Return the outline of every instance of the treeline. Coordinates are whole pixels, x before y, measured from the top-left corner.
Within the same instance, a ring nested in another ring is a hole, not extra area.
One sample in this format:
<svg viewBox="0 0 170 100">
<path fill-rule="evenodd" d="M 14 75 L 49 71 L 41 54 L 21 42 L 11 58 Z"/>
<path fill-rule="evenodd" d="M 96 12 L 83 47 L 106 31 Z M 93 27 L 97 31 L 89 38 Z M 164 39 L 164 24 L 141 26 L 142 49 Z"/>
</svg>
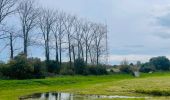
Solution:
<svg viewBox="0 0 170 100">
<path fill-rule="evenodd" d="M 15 51 L 19 48 L 15 47 L 15 43 L 22 44 L 21 48 L 23 49 L 19 52 L 23 52 L 24 56 L 28 59 L 30 51 L 28 53 L 28 48 L 31 46 L 37 46 L 33 48 L 35 49 L 38 47 L 44 47 L 45 65 L 49 69 L 51 62 L 55 61 L 55 67 L 62 67 L 64 61 L 63 60 L 67 57 L 68 61 L 67 66 L 74 69 L 73 71 L 76 72 L 76 68 L 88 66 L 100 66 L 103 62 L 107 60 L 107 25 L 99 23 L 92 22 L 64 12 L 41 7 L 36 7 L 36 2 L 33 0 L 3 0 L 0 4 L 0 24 L 2 25 L 0 31 L 0 39 L 8 41 L 8 43 L 5 43 L 6 47 L 9 47 L 10 53 L 10 60 L 9 65 L 13 61 L 19 62 L 18 61 Z M 14 16 L 15 18 L 19 19 L 18 24 L 19 27 L 17 28 L 9 26 L 6 20 L 10 19 L 10 16 Z M 66 54 L 68 56 L 63 56 Z M 80 71 L 76 73 L 81 73 Z M 55 56 L 55 59 L 52 57 Z"/>
<path fill-rule="evenodd" d="M 163 56 L 158 56 L 160 57 L 154 57 L 149 60 L 149 62 L 147 62 L 141 65 L 140 71 L 143 72 L 148 72 L 163 71 L 170 71 L 170 61 L 167 57 Z"/>
<path fill-rule="evenodd" d="M 151 58 L 148 62 L 144 63 L 141 63 L 139 60 L 136 64 L 130 63 L 126 60 L 122 61 L 120 65 L 119 66 L 115 66 L 116 69 L 117 67 L 120 71 L 121 72 L 126 73 L 130 73 L 134 74 L 132 73 L 137 72 L 149 73 L 158 72 L 162 71 L 162 72 L 166 71 L 170 71 L 170 61 L 167 57 L 163 56 L 158 56 L 160 57 L 155 57 Z"/>
<path fill-rule="evenodd" d="M 50 60 L 47 65 L 46 61 L 42 61 L 38 58 L 27 58 L 25 54 L 24 53 L 20 53 L 20 54 L 14 57 L 13 60 L 11 60 L 7 63 L 0 62 L 0 78 L 7 79 L 28 79 L 39 78 L 43 78 L 51 76 L 62 75 L 103 75 L 108 74 L 106 70 L 106 67 L 101 65 L 95 66 L 97 65 L 86 65 L 84 61 L 82 60 L 77 59 L 75 62 L 75 65 L 70 67 L 69 64 L 69 62 L 62 63 L 62 65 L 60 66 L 57 64 L 55 60 Z"/>
<path fill-rule="evenodd" d="M 35 3 L 33 0 L 22 0 L 17 2 L 16 0 L 3 0 L 2 3 L 6 3 L 4 5 L 9 6 L 7 5 L 13 6 L 15 7 L 11 7 L 11 9 L 16 7 L 13 5 L 17 5 L 17 7 L 11 14 L 15 14 L 15 18 L 19 18 L 20 22 L 19 26 L 20 26 L 21 29 L 19 29 L 21 32 L 16 31 L 17 29 L 6 27 L 0 30 L 4 31 L 0 33 L 1 39 L 9 39 L 9 43 L 7 43 L 10 47 L 10 57 L 12 60 L 15 54 L 14 53 L 15 49 L 14 44 L 14 40 L 18 37 L 22 39 L 22 41 L 17 41 L 21 44 L 23 44 L 23 51 L 26 56 L 30 56 L 28 54 L 28 47 L 34 45 L 39 46 L 43 46 L 47 63 L 50 59 L 50 52 L 51 50 L 55 50 L 56 61 L 60 63 L 61 65 L 63 55 L 62 57 L 63 50 L 67 52 L 70 63 L 75 61 L 75 59 L 81 58 L 85 60 L 86 64 L 89 63 L 96 64 L 98 65 L 100 61 L 100 57 L 104 54 L 106 54 L 107 46 L 107 26 L 103 24 L 96 23 L 88 21 L 85 20 L 73 15 L 67 14 L 63 12 L 42 8 L 36 8 Z M 2 10 L 3 12 L 1 13 L 2 15 L 6 11 Z M 0 7 L 2 9 L 5 9 L 3 8 L 5 7 Z M 10 11 L 6 12 L 7 13 L 10 13 Z"/>
</svg>

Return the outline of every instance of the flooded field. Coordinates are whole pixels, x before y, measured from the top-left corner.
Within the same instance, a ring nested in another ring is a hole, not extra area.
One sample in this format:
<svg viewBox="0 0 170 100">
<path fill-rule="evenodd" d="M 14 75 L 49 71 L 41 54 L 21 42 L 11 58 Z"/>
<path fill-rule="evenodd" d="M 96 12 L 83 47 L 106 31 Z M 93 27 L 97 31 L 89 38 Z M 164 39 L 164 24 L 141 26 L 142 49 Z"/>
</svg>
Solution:
<svg viewBox="0 0 170 100">
<path fill-rule="evenodd" d="M 35 94 L 34 94 L 26 96 L 20 97 L 20 99 L 18 100 L 89 100 L 104 99 L 108 99 L 119 98 L 123 99 L 124 98 L 126 99 L 131 98 L 135 98 L 133 99 L 138 98 L 142 98 L 140 99 L 145 98 L 149 98 L 147 97 L 141 97 L 125 96 L 119 96 L 115 95 L 115 96 L 99 95 L 81 95 L 77 94 L 65 93 L 37 93 Z"/>
</svg>

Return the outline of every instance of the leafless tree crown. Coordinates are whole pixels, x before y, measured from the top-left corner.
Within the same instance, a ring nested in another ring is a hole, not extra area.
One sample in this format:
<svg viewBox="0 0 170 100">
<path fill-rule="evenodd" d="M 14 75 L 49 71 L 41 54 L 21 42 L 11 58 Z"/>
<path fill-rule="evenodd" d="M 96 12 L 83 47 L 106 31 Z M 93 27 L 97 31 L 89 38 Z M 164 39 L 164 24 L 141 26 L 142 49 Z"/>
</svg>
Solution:
<svg viewBox="0 0 170 100">
<path fill-rule="evenodd" d="M 37 3 L 33 0 L 21 0 L 20 2 L 16 2 L 16 0 L 0 0 L 0 22 L 5 19 L 5 17 L 14 12 L 15 11 L 17 11 L 17 14 L 14 14 L 19 18 L 20 22 L 20 30 L 19 28 L 21 34 L 20 35 L 16 34 L 23 40 L 23 50 L 26 56 L 27 54 L 28 56 L 28 48 L 31 44 L 31 43 L 44 45 L 43 46 L 44 48 L 46 61 L 50 61 L 51 57 L 50 56 L 51 53 L 53 57 L 55 53 L 55 59 L 58 64 L 61 64 L 64 57 L 66 57 L 62 55 L 66 54 L 68 55 L 68 59 L 71 67 L 72 63 L 74 63 L 76 59 L 80 59 L 84 60 L 87 64 L 92 64 L 99 65 L 104 58 L 103 58 L 107 53 L 108 48 L 107 45 L 107 33 L 108 33 L 107 29 L 107 25 L 99 23 L 92 22 L 64 12 L 62 11 L 47 9 L 40 7 L 38 8 L 34 5 Z M 13 58 L 14 48 L 13 43 L 13 39 L 15 36 L 14 32 L 11 30 L 9 31 L 10 28 L 5 31 L 5 32 L 10 34 L 6 36 L 9 38 L 11 46 L 11 59 Z M 1 34 L 0 34 L 0 38 L 7 35 Z M 16 10 L 15 8 L 14 5 L 18 5 Z"/>
</svg>

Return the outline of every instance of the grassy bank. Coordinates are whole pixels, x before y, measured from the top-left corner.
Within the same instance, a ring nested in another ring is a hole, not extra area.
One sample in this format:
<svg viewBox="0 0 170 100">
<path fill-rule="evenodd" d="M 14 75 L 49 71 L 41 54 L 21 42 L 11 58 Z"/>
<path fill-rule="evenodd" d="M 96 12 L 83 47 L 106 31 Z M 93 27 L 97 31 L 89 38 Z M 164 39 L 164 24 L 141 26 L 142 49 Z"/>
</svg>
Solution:
<svg viewBox="0 0 170 100">
<path fill-rule="evenodd" d="M 63 76 L 51 78 L 42 79 L 26 80 L 0 80 L 0 100 L 18 100 L 18 97 L 34 93 L 45 92 L 53 91 L 68 92 L 82 94 L 95 94 L 116 95 L 137 96 L 146 96 L 150 95 L 163 96 L 170 95 L 170 73 L 166 71 L 166 73 L 142 74 L 141 78 L 135 78 L 130 75 L 120 74 L 116 75 L 98 76 Z M 165 99 L 170 100 L 166 98 L 168 97 L 157 97 L 152 99 L 156 99 L 160 100 L 160 99 L 164 100 Z"/>
</svg>

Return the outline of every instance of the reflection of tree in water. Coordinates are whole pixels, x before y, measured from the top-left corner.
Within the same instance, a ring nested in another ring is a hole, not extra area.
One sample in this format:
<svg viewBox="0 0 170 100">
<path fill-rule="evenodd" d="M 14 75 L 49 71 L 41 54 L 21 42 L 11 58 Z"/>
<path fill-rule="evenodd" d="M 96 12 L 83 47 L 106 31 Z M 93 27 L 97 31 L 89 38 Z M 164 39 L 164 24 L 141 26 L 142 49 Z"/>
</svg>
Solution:
<svg viewBox="0 0 170 100">
<path fill-rule="evenodd" d="M 36 93 L 38 94 L 34 94 L 29 96 L 23 97 L 21 97 L 20 100 L 93 100 L 105 98 L 109 98 L 110 99 L 115 98 L 119 98 L 120 100 L 120 98 L 124 99 L 122 98 L 126 99 L 125 98 L 127 99 L 134 98 L 132 99 L 136 98 L 135 99 L 139 98 L 142 99 L 140 98 L 144 99 L 146 97 L 134 97 L 132 96 L 133 97 L 127 96 L 116 96 L 118 95 L 114 96 L 98 95 L 81 95 L 66 93 L 44 93 L 40 94 L 42 93 Z M 147 96 L 146 98 L 148 98 Z"/>
<path fill-rule="evenodd" d="M 36 97 L 35 99 L 46 100 L 73 100 L 73 98 L 72 94 L 66 93 L 43 93 L 43 95 L 42 93 L 40 97 Z M 34 99 L 34 98 L 33 97 L 33 99 Z"/>
</svg>

